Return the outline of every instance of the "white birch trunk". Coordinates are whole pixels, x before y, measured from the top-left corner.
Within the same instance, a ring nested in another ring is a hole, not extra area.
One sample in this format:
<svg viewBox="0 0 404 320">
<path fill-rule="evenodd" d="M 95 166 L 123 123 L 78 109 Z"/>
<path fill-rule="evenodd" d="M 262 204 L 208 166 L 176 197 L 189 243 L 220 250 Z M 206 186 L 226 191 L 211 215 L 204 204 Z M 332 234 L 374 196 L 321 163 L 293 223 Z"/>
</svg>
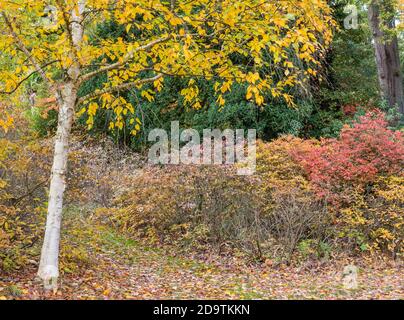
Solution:
<svg viewBox="0 0 404 320">
<path fill-rule="evenodd" d="M 51 177 L 46 227 L 39 268 L 38 275 L 44 282 L 45 289 L 56 291 L 59 273 L 59 251 L 63 205 L 64 192 L 66 187 L 67 161 L 68 161 L 70 135 L 74 117 L 78 86 L 78 80 L 80 73 L 80 65 L 71 47 L 71 57 L 74 62 L 71 67 L 67 70 L 68 77 L 67 81 L 63 84 L 61 91 L 56 93 L 59 106 L 58 126 L 55 143 L 53 164 Z M 71 20 L 70 24 L 73 45 L 78 53 L 83 37 L 83 14 L 85 7 L 85 0 L 78 0 L 77 7 L 71 10 Z"/>
<path fill-rule="evenodd" d="M 61 97 L 62 102 L 59 111 L 58 127 L 56 137 L 53 163 L 50 187 L 47 218 L 45 235 L 41 254 L 41 258 L 38 275 L 44 282 L 45 290 L 57 289 L 57 281 L 59 274 L 58 266 L 60 235 L 63 205 L 63 200 L 66 183 L 67 161 L 68 157 L 69 141 L 74 114 L 74 108 L 77 95 L 77 91 L 72 83 L 67 83 L 63 89 Z"/>
</svg>

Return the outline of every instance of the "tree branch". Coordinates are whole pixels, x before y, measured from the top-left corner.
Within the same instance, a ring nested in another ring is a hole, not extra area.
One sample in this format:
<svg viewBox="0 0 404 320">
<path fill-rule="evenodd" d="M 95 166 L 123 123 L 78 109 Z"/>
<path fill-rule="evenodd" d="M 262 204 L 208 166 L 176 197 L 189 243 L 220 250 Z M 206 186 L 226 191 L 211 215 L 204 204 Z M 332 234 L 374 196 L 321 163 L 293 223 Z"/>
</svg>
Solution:
<svg viewBox="0 0 404 320">
<path fill-rule="evenodd" d="M 140 51 L 149 49 L 156 45 L 167 41 L 175 37 L 182 38 L 188 36 L 201 36 L 195 32 L 190 34 L 180 35 L 171 35 L 154 40 L 147 44 L 140 46 L 128 53 L 124 60 L 112 64 L 101 68 L 92 72 L 85 74 L 80 77 L 80 83 L 88 80 L 101 73 L 102 73 L 117 69 L 123 66 L 130 61 L 133 57 L 134 53 Z M 226 29 L 222 29 L 215 32 L 211 34 L 204 36 L 204 38 L 210 38 L 215 34 L 220 33 Z"/>
<path fill-rule="evenodd" d="M 16 84 L 16 86 L 10 91 L 0 91 L 0 95 L 1 94 L 9 95 L 12 94 L 27 80 L 33 75 L 38 72 L 40 71 L 38 70 L 34 70 L 24 78 Z M 60 60 L 55 60 L 41 66 L 41 69 L 43 69 L 50 65 L 59 61 Z"/>
<path fill-rule="evenodd" d="M 48 183 L 49 179 L 45 179 L 47 180 L 40 182 L 31 189 L 28 189 L 26 194 L 23 195 L 16 199 L 12 199 L 11 201 L 13 206 L 15 206 L 17 205 L 25 198 L 32 195 L 36 190 L 45 185 Z"/>
<path fill-rule="evenodd" d="M 139 51 L 151 49 L 154 45 L 167 41 L 172 38 L 172 36 L 168 36 L 166 37 L 160 38 L 150 42 L 151 43 L 145 44 L 147 45 L 140 46 L 133 50 L 125 57 L 123 61 L 120 61 L 104 67 L 92 72 L 82 75 L 80 80 L 81 82 L 86 81 L 101 73 L 107 72 L 121 67 L 130 61 L 133 57 L 134 53 Z"/>
<path fill-rule="evenodd" d="M 111 93 L 119 91 L 127 90 L 142 84 L 153 82 L 163 77 L 163 74 L 159 74 L 155 76 L 155 77 L 142 79 L 135 82 L 125 83 L 112 87 L 111 87 L 96 91 L 95 92 L 82 97 L 78 99 L 77 103 L 78 105 L 88 100 L 96 98 L 102 95 L 107 93 Z"/>
<path fill-rule="evenodd" d="M 24 52 L 30 62 L 33 64 L 38 73 L 39 72 L 45 83 L 51 83 L 51 81 L 46 75 L 46 74 L 34 57 L 32 56 L 30 52 L 21 40 L 17 34 L 14 30 L 12 24 L 5 13 L 6 12 L 1 12 L 2 17 L 3 16 L 5 23 L 7 26 L 11 34 L 20 50 Z"/>
</svg>

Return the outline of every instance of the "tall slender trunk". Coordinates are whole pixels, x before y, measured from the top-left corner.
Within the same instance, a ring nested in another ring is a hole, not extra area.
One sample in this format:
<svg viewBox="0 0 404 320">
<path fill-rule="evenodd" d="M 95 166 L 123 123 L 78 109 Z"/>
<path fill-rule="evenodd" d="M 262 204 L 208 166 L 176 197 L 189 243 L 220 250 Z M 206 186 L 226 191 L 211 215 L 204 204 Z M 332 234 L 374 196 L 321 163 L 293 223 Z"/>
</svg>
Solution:
<svg viewBox="0 0 404 320">
<path fill-rule="evenodd" d="M 57 289 L 57 281 L 59 274 L 59 247 L 64 193 L 66 186 L 66 181 L 67 165 L 69 146 L 69 141 L 74 115 L 74 109 L 77 97 L 77 90 L 73 83 L 67 83 L 62 90 L 59 99 L 60 102 L 58 124 L 54 150 L 54 155 L 50 187 L 47 218 L 45 235 L 41 254 L 41 258 L 38 275 L 44 282 L 45 289 Z"/>
<path fill-rule="evenodd" d="M 62 85 L 61 91 L 56 92 L 59 108 L 58 125 L 55 143 L 54 155 L 49 195 L 48 210 L 45 234 L 38 273 L 38 275 L 44 282 L 44 286 L 46 290 L 57 290 L 57 284 L 59 273 L 59 251 L 63 205 L 63 201 L 66 184 L 67 165 L 69 150 L 69 143 L 77 99 L 77 94 L 79 83 L 79 78 L 81 69 L 78 56 L 84 32 L 83 20 L 83 16 L 86 0 L 77 0 L 77 7 L 71 9 L 70 15 L 72 21 L 66 21 L 66 28 L 68 28 L 71 39 L 70 57 L 73 62 L 67 71 L 67 79 Z"/>
<path fill-rule="evenodd" d="M 404 102 L 403 79 L 401 71 L 399 52 L 398 41 L 396 36 L 386 36 L 382 29 L 382 24 L 380 14 L 380 9 L 375 0 L 369 7 L 368 15 L 370 27 L 373 35 L 374 45 L 376 60 L 379 84 L 382 97 L 385 98 L 391 107 L 398 107 L 399 113 L 404 114 Z M 394 20 L 385 25 L 390 29 L 394 29 Z"/>
</svg>

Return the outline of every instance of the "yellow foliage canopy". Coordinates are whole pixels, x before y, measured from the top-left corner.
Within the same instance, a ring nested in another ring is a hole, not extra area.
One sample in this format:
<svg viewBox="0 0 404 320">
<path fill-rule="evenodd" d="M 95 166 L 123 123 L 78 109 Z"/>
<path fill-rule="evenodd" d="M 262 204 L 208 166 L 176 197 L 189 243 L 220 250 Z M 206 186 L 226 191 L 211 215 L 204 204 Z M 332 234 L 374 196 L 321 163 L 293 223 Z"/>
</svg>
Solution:
<svg viewBox="0 0 404 320">
<path fill-rule="evenodd" d="M 220 1 L 200 0 L 189 1 L 145 0 L 125 0 L 121 1 L 99 0 L 32 1 L 26 0 L 0 1 L 1 24 L 0 39 L 1 60 L 5 58 L 12 62 L 0 70 L 0 92 L 13 93 L 27 77 L 38 71 L 54 90 L 69 77 L 68 70 L 73 63 L 80 63 L 80 75 L 78 85 L 100 74 L 107 74 L 108 78 L 104 88 L 81 98 L 78 102 L 87 105 L 90 128 L 99 105 L 90 102 L 101 97 L 100 107 L 114 109 L 117 121 L 110 126 L 120 128 L 124 125 L 122 114 L 133 113 L 134 108 L 120 97 L 117 103 L 119 92 L 132 89 L 140 90 L 142 97 L 151 101 L 155 92 L 161 90 L 165 76 L 177 76 L 190 78 L 189 85 L 182 92 L 188 104 L 199 109 L 198 89 L 195 79 L 202 77 L 215 80 L 218 105 L 224 105 L 226 96 L 235 82 L 248 83 L 246 99 L 254 100 L 259 106 L 264 103 L 263 92 L 268 91 L 275 97 L 283 98 L 289 103 L 294 103 L 289 93 L 291 87 L 304 84 L 309 76 L 315 75 L 326 48 L 331 43 L 333 23 L 329 6 L 325 0 L 289 0 L 285 1 L 241 0 L 224 0 Z M 123 26 L 126 31 L 125 38 L 110 39 L 98 39 L 95 35 L 96 25 L 112 19 Z M 85 26 L 83 41 L 76 45 L 70 36 L 74 27 L 74 13 L 80 3 L 85 3 Z M 154 84 L 155 90 L 143 89 L 146 83 Z M 46 18 L 44 12 L 49 12 Z"/>
</svg>

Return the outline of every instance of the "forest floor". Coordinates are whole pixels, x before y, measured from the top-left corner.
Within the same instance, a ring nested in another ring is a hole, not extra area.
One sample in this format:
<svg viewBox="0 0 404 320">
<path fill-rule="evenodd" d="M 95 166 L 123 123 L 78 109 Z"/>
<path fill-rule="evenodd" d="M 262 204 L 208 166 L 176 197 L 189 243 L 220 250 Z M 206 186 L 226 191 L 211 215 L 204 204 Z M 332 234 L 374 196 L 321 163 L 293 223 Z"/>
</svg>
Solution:
<svg viewBox="0 0 404 320">
<path fill-rule="evenodd" d="M 360 260 L 356 261 L 345 259 L 299 266 L 247 265 L 241 260 L 234 258 L 214 256 L 204 260 L 177 254 L 164 249 L 146 247 L 142 244 L 118 234 L 111 228 L 88 222 L 80 224 L 83 232 L 87 235 L 91 234 L 92 241 L 87 244 L 87 263 L 72 271 L 65 270 L 60 280 L 60 287 L 56 294 L 44 294 L 38 281 L 35 276 L 36 266 L 33 261 L 30 267 L 0 279 L 0 299 L 184 299 L 404 299 L 403 265 L 389 261 Z M 345 290 L 342 285 L 341 273 L 346 263 L 355 263 L 359 269 L 359 289 L 351 291 Z M 65 230 L 72 249 L 82 239 L 73 239 L 77 233 L 70 233 Z"/>
</svg>

